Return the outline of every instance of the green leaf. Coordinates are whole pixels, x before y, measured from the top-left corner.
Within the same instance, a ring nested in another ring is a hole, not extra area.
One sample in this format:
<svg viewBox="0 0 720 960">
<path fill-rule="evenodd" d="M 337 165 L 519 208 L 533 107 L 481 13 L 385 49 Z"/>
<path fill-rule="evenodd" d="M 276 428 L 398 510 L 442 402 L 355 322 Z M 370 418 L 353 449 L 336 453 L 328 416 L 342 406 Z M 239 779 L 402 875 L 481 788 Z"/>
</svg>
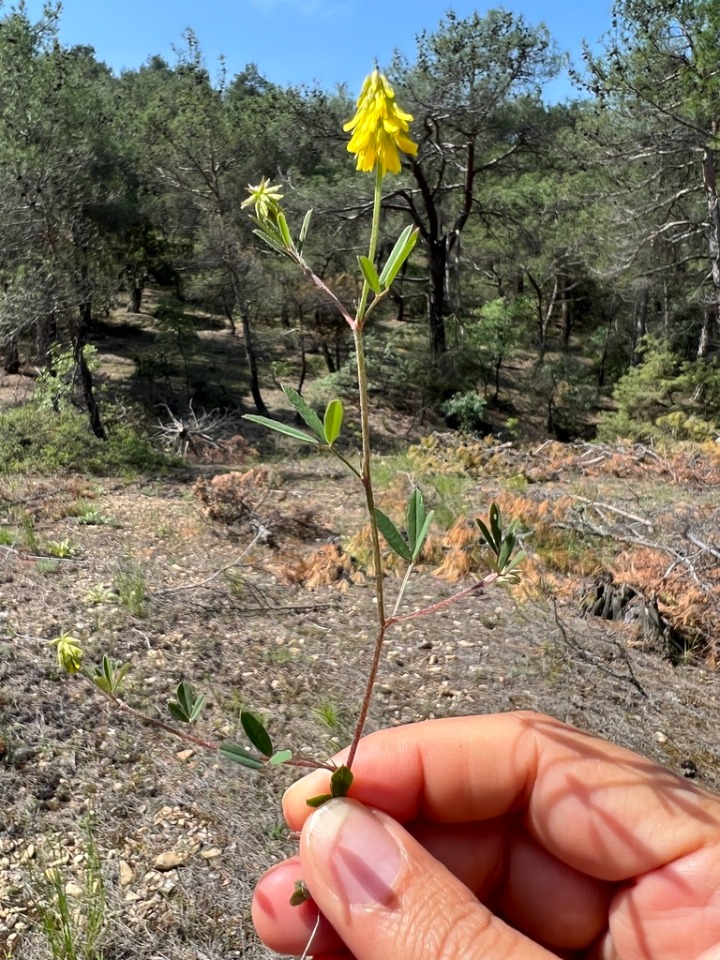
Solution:
<svg viewBox="0 0 720 960">
<path fill-rule="evenodd" d="M 412 554 L 407 544 L 392 522 L 383 512 L 376 508 L 375 511 L 375 517 L 378 528 L 393 551 L 408 562 L 412 562 Z"/>
<path fill-rule="evenodd" d="M 275 240 L 263 230 L 259 229 L 254 229 L 253 233 L 262 239 L 266 243 L 275 250 L 280 253 L 286 255 L 287 251 L 282 245 L 281 243 Z"/>
<path fill-rule="evenodd" d="M 321 794 L 310 798 L 306 800 L 306 805 L 313 808 L 316 808 L 321 806 L 330 800 L 333 799 L 333 795 L 329 793 Z"/>
<path fill-rule="evenodd" d="M 272 741 L 262 722 L 256 716 L 249 712 L 242 710 L 240 717 L 241 724 L 248 738 L 254 747 L 262 754 L 269 758 L 273 753 Z"/>
<path fill-rule="evenodd" d="M 122 665 L 116 664 L 113 688 L 113 692 L 117 691 L 120 688 L 123 681 L 128 672 L 132 669 L 132 663 L 127 663 Z"/>
<path fill-rule="evenodd" d="M 427 536 L 432 519 L 435 511 L 433 510 L 426 516 L 425 521 L 417 537 L 416 543 L 412 553 L 413 562 L 415 562 L 420 555 Z"/>
<path fill-rule="evenodd" d="M 176 698 L 179 705 L 189 718 L 192 712 L 195 701 L 195 696 L 191 685 L 188 681 L 182 680 L 176 689 Z"/>
<path fill-rule="evenodd" d="M 221 744 L 218 749 L 219 753 L 227 759 L 251 769 L 261 769 L 265 766 L 264 762 L 259 759 L 243 748 L 234 744 Z"/>
<path fill-rule="evenodd" d="M 520 551 L 513 557 L 504 569 L 503 572 L 504 575 L 510 573 L 525 559 L 527 555 L 525 551 Z"/>
<path fill-rule="evenodd" d="M 269 758 L 269 763 L 272 765 L 280 765 L 286 763 L 292 759 L 292 751 L 288 749 L 279 751 Z"/>
<path fill-rule="evenodd" d="M 476 517 L 476 522 L 480 528 L 481 534 L 496 555 L 499 553 L 500 545 L 496 543 L 491 533 L 483 521 Z"/>
<path fill-rule="evenodd" d="M 173 717 L 180 722 L 189 724 L 190 718 L 189 716 L 175 700 L 171 700 L 167 702 L 168 710 Z"/>
<path fill-rule="evenodd" d="M 379 277 L 379 282 L 383 288 L 389 288 L 404 263 L 412 251 L 418 239 L 419 230 L 408 225 L 401 233 Z"/>
<path fill-rule="evenodd" d="M 285 215 L 280 211 L 277 215 L 277 225 L 284 244 L 287 249 L 291 249 L 293 245 L 291 236 Z"/>
<path fill-rule="evenodd" d="M 307 425 L 314 431 L 320 440 L 324 442 L 325 438 L 325 434 L 323 424 L 319 417 L 309 406 L 298 392 L 291 387 L 283 385 L 282 388 L 288 400 Z"/>
<path fill-rule="evenodd" d="M 372 262 L 365 256 L 358 256 L 357 259 L 364 278 L 373 292 L 377 295 L 381 293 L 382 287 L 375 268 Z"/>
<path fill-rule="evenodd" d="M 494 541 L 498 547 L 501 545 L 503 537 L 502 536 L 502 523 L 500 511 L 496 503 L 492 503 L 490 508 L 489 515 L 491 530 L 494 537 Z"/>
<path fill-rule="evenodd" d="M 509 574 L 520 564 L 521 564 L 527 555 L 523 549 L 520 552 L 515 554 L 503 571 L 503 576 Z M 520 577 L 516 572 L 511 575 L 515 578 L 516 584 Z"/>
<path fill-rule="evenodd" d="M 108 656 L 104 653 L 102 660 L 102 673 L 107 683 L 107 689 L 112 691 L 114 676 L 114 672 L 112 662 Z"/>
<path fill-rule="evenodd" d="M 327 406 L 324 417 L 324 434 L 327 445 L 332 446 L 339 435 L 341 429 L 343 418 L 343 405 L 341 399 L 333 399 Z"/>
<path fill-rule="evenodd" d="M 500 572 L 504 572 L 511 554 L 514 543 L 514 538 L 510 539 L 506 539 L 502 544 L 498 558 L 497 565 Z"/>
<path fill-rule="evenodd" d="M 297 880 L 294 884 L 293 892 L 289 900 L 289 904 L 292 906 L 298 906 L 312 899 L 310 892 L 303 880 Z"/>
<path fill-rule="evenodd" d="M 270 429 L 300 441 L 318 445 L 319 441 L 300 430 L 262 416 L 246 414 L 242 418 L 264 426 Z"/>
<path fill-rule="evenodd" d="M 405 517 L 408 539 L 410 547 L 412 553 L 414 553 L 419 533 L 425 521 L 425 511 L 424 502 L 421 491 L 417 488 L 415 488 L 409 498 L 407 504 Z"/>
<path fill-rule="evenodd" d="M 206 702 L 206 695 L 199 695 L 195 701 L 189 715 L 189 722 L 192 723 L 198 718 Z"/>
<path fill-rule="evenodd" d="M 299 254 L 301 253 L 308 233 L 311 217 L 313 211 L 311 207 L 306 213 L 301 228 L 296 248 Z"/>
<path fill-rule="evenodd" d="M 350 769 L 346 765 L 342 765 L 333 772 L 330 780 L 331 792 L 333 797 L 346 797 L 354 778 Z"/>
</svg>

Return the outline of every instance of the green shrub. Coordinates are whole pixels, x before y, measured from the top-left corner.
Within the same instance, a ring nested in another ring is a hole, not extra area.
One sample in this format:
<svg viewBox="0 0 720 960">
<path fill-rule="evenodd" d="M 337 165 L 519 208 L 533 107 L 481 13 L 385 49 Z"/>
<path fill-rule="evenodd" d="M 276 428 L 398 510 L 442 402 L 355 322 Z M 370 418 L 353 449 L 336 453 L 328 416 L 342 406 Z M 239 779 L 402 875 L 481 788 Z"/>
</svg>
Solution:
<svg viewBox="0 0 720 960">
<path fill-rule="evenodd" d="M 148 438 L 128 422 L 112 422 L 112 417 L 108 417 L 108 439 L 104 441 L 96 438 L 90 429 L 87 416 L 72 408 L 62 409 L 58 412 L 32 404 L 9 409 L 0 414 L 0 473 L 28 473 L 47 474 L 60 471 L 110 475 L 130 473 L 155 472 L 169 466 L 172 462 L 167 456 L 154 448 Z"/>
<path fill-rule="evenodd" d="M 470 432 L 481 429 L 483 424 L 483 417 L 487 404 L 487 400 L 475 391 L 466 391 L 455 394 L 440 407 L 442 411 L 448 419 L 451 425 L 457 424 L 462 431 Z"/>
<path fill-rule="evenodd" d="M 672 351 L 668 343 L 647 337 L 643 345 L 642 363 L 631 368 L 617 383 L 613 392 L 616 410 L 602 417 L 598 430 L 600 440 L 612 440 L 619 437 L 637 441 L 670 439 L 703 441 L 714 437 L 718 431 L 717 425 L 707 416 L 720 415 L 720 370 L 716 363 L 684 363 Z M 702 395 L 702 418 L 692 411 Z"/>
</svg>

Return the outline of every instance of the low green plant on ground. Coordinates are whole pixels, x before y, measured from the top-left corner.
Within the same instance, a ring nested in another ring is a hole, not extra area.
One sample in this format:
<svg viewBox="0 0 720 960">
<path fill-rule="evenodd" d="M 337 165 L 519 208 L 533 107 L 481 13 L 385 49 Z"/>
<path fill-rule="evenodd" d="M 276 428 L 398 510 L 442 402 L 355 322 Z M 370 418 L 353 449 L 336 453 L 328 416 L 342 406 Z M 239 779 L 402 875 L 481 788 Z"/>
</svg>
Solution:
<svg viewBox="0 0 720 960">
<path fill-rule="evenodd" d="M 39 930 L 53 960 L 104 960 L 101 942 L 106 920 L 106 898 L 102 864 L 90 825 L 86 823 L 85 838 L 81 870 L 70 871 L 66 850 L 60 846 L 43 851 L 38 861 L 27 874 L 28 894 L 37 914 Z"/>
<path fill-rule="evenodd" d="M 141 567 L 133 561 L 125 560 L 115 578 L 114 584 L 117 601 L 135 617 L 143 617 L 147 592 L 145 575 Z"/>
<path fill-rule="evenodd" d="M 165 470 L 176 461 L 154 447 L 139 427 L 121 420 L 113 420 L 111 409 L 108 418 L 108 440 L 102 440 L 94 436 L 87 422 L 87 416 L 73 408 L 63 408 L 58 412 L 33 403 L 9 409 L 0 414 L 0 473 L 52 474 L 59 471 L 101 475 L 118 474 L 133 474 Z"/>
</svg>

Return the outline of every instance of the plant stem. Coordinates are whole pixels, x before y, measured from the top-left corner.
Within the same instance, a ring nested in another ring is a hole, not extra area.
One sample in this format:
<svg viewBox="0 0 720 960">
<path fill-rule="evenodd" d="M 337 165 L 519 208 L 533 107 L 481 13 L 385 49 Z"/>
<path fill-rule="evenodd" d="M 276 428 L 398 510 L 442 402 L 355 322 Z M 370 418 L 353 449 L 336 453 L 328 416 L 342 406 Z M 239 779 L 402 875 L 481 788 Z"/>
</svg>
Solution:
<svg viewBox="0 0 720 960">
<path fill-rule="evenodd" d="M 369 262 L 374 263 L 379 233 L 380 214 L 381 210 L 383 170 L 379 162 L 376 167 L 376 175 L 374 192 L 373 213 L 370 239 L 368 253 Z M 369 284 L 364 280 L 359 306 L 357 310 L 356 319 L 357 326 L 361 331 L 366 317 L 367 302 L 370 290 Z"/>
<path fill-rule="evenodd" d="M 396 617 L 411 575 L 414 568 L 414 561 L 408 565 L 399 591 L 393 609 L 391 620 Z"/>
<path fill-rule="evenodd" d="M 373 551 L 373 563 L 375 567 L 375 596 L 377 607 L 378 631 L 362 703 L 348 757 L 347 767 L 351 767 L 367 718 L 380 660 L 385 632 L 385 599 L 383 579 L 382 558 L 380 551 L 380 538 L 375 517 L 375 498 L 372 485 L 372 451 L 370 445 L 370 412 L 368 400 L 367 375 L 362 330 L 362 326 L 359 322 L 353 333 L 358 376 L 358 391 L 360 399 L 360 421 L 362 432 L 362 460 L 361 477 L 365 493 Z"/>
<path fill-rule="evenodd" d="M 157 718 L 149 716 L 132 707 L 118 697 L 108 694 L 101 690 L 105 697 L 109 700 L 121 711 L 130 715 L 142 723 L 163 731 L 203 749 L 215 752 L 220 749 L 221 744 L 217 742 L 203 739 L 171 725 Z M 323 769 L 333 772 L 336 768 L 334 764 L 317 761 L 299 755 L 292 758 L 283 765 L 299 768 L 312 769 Z M 90 683 L 97 689 L 91 678 L 87 677 Z M 267 758 L 257 757 L 261 760 Z"/>
<path fill-rule="evenodd" d="M 355 343 L 362 438 L 362 454 L 361 479 L 365 492 L 368 515 L 370 521 L 375 573 L 375 582 L 378 631 L 375 641 L 372 660 L 361 707 L 348 757 L 347 768 L 351 767 L 366 721 L 379 666 L 385 632 L 385 615 L 383 574 L 379 535 L 375 514 L 375 506 L 371 470 L 371 449 L 367 371 L 363 337 L 363 326 L 370 286 L 365 281 L 363 288 L 353 333 Z M 368 259 L 374 261 L 379 231 L 379 222 L 382 194 L 383 169 L 378 165 L 376 176 L 373 213 Z"/>
</svg>

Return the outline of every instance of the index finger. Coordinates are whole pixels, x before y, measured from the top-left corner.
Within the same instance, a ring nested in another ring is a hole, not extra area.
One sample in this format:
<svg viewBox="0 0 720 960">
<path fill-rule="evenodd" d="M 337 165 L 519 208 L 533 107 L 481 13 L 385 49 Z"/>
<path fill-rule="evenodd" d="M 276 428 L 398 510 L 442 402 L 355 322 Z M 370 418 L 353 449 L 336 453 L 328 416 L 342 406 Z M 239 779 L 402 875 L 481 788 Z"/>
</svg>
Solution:
<svg viewBox="0 0 720 960">
<path fill-rule="evenodd" d="M 718 840 L 720 828 L 720 800 L 642 757 L 543 715 L 525 712 L 429 721 L 376 732 L 361 741 L 353 766 L 354 780 L 349 796 L 386 812 L 403 824 L 418 819 L 447 823 L 485 820 L 515 814 L 534 838 L 560 860 L 600 880 L 623 880 L 664 865 Z M 288 824 L 298 831 L 311 812 L 305 800 L 328 790 L 328 773 L 317 771 L 290 787 L 283 803 Z M 339 764 L 347 756 L 347 749 L 334 758 Z"/>
</svg>

